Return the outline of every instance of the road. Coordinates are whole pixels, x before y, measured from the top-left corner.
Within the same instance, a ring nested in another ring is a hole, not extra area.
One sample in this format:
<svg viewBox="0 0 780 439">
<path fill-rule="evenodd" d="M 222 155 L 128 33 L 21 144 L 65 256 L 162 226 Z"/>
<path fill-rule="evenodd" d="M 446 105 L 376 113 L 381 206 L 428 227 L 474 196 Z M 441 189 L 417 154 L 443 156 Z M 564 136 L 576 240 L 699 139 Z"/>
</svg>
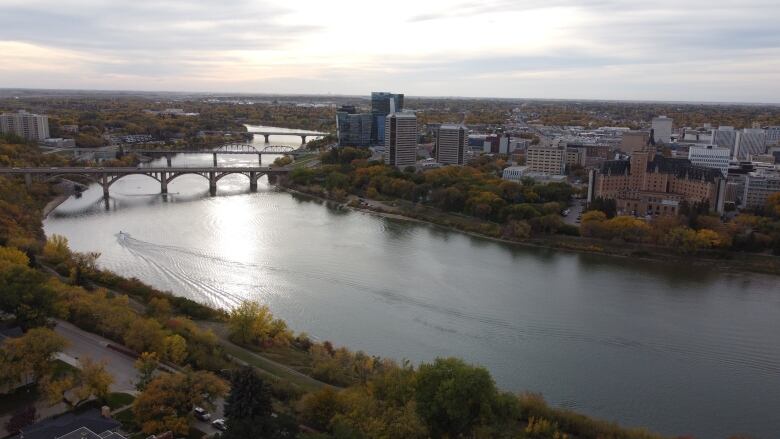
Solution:
<svg viewBox="0 0 780 439">
<path fill-rule="evenodd" d="M 563 221 L 567 224 L 576 226 L 580 226 L 576 219 L 582 214 L 585 204 L 585 200 L 581 199 L 575 199 L 572 204 L 569 208 L 570 212 L 567 216 L 563 217 Z"/>
<path fill-rule="evenodd" d="M 54 331 L 69 340 L 69 346 L 64 349 L 61 359 L 69 363 L 73 363 L 82 358 L 88 357 L 96 361 L 105 361 L 107 370 L 114 378 L 114 382 L 109 389 L 114 392 L 134 392 L 138 374 L 133 366 L 135 359 L 127 355 L 107 348 L 111 341 L 97 335 L 84 331 L 69 323 L 59 319 Z"/>
</svg>

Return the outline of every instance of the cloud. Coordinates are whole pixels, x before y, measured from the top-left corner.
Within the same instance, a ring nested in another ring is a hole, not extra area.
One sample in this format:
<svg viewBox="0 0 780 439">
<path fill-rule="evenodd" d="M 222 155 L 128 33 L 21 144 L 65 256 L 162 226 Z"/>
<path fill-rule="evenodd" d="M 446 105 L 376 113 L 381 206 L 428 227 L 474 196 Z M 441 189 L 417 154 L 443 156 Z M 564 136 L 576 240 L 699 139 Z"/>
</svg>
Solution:
<svg viewBox="0 0 780 439">
<path fill-rule="evenodd" d="M 452 2 L 444 0 L 396 0 L 391 8 L 356 0 L 317 1 L 313 0 L 237 0 L 219 3 L 205 0 L 71 0 L 66 7 L 53 0 L 4 0 L 0 5 L 0 44 L 5 66 L 0 66 L 0 84 L 11 87 L 56 87 L 132 89 L 364 94 L 378 87 L 422 95 L 511 96 L 648 99 L 735 100 L 780 101 L 778 56 L 780 52 L 780 1 L 742 0 L 738 5 L 726 0 L 657 0 L 651 3 L 622 0 L 493 0 Z"/>
</svg>

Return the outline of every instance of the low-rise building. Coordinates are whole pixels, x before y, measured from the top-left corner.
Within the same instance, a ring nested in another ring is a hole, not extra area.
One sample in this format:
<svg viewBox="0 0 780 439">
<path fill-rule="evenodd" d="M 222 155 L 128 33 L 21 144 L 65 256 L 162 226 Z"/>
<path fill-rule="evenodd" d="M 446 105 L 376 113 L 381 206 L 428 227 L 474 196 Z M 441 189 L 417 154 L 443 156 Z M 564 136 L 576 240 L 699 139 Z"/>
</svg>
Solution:
<svg viewBox="0 0 780 439">
<path fill-rule="evenodd" d="M 696 145 L 694 146 L 690 146 L 688 150 L 688 158 L 693 165 L 717 169 L 721 172 L 724 177 L 727 175 L 730 161 L 730 150 L 727 148 L 719 147 L 712 145 L 704 145 L 700 146 Z"/>
<path fill-rule="evenodd" d="M 517 182 L 521 182 L 524 178 L 528 178 L 532 179 L 536 182 L 544 184 L 555 182 L 566 182 L 566 177 L 562 175 L 554 175 L 538 172 L 531 171 L 528 166 L 511 166 L 504 169 L 502 173 L 502 179 Z"/>
<path fill-rule="evenodd" d="M 722 213 L 725 194 L 726 181 L 719 170 L 692 165 L 689 159 L 664 157 L 652 149 L 635 152 L 628 160 L 615 160 L 604 162 L 600 169 L 591 171 L 589 178 L 588 202 L 597 198 L 614 199 L 620 213 L 640 216 L 653 215 L 673 215 L 678 213 L 680 203 L 708 203 L 711 209 Z"/>
<path fill-rule="evenodd" d="M 744 185 L 744 191 L 742 199 L 743 204 L 742 207 L 751 208 L 760 208 L 766 205 L 767 198 L 774 193 L 780 192 L 780 172 L 776 168 L 772 169 L 759 169 L 749 173 L 745 176 Z"/>
</svg>

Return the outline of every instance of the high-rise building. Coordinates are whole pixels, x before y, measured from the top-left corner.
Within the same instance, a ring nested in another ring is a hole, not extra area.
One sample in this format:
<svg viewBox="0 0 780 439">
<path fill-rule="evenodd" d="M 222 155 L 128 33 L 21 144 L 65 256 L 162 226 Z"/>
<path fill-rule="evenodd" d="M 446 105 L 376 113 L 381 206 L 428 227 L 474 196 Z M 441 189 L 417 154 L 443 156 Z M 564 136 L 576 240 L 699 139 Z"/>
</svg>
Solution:
<svg viewBox="0 0 780 439">
<path fill-rule="evenodd" d="M 371 97 L 371 112 L 374 117 L 372 129 L 372 142 L 379 145 L 384 144 L 385 136 L 385 127 L 386 117 L 390 114 L 403 111 L 404 105 L 404 95 L 385 92 L 372 92 Z"/>
<path fill-rule="evenodd" d="M 780 192 L 780 172 L 775 169 L 761 169 L 750 173 L 745 176 L 744 191 L 742 198 L 743 203 L 743 207 L 752 208 L 759 208 L 765 205 L 768 197 L 773 194 Z"/>
<path fill-rule="evenodd" d="M 342 106 L 336 114 L 338 142 L 340 146 L 355 146 L 366 147 L 371 145 L 371 134 L 373 123 L 373 115 L 369 113 L 357 114 L 354 106 Z"/>
<path fill-rule="evenodd" d="M 667 144 L 671 142 L 672 127 L 673 123 L 673 119 L 669 118 L 665 116 L 661 116 L 652 119 L 653 138 L 656 143 L 663 143 Z"/>
<path fill-rule="evenodd" d="M 43 140 L 49 137 L 49 129 L 48 116 L 29 113 L 25 111 L 20 111 L 16 113 L 4 113 L 0 115 L 0 133 L 13 134 L 29 140 Z"/>
<path fill-rule="evenodd" d="M 565 171 L 566 151 L 565 147 L 535 146 L 530 146 L 526 152 L 526 164 L 529 171 L 542 173 L 552 175 L 563 175 Z"/>
<path fill-rule="evenodd" d="M 727 175 L 731 156 L 729 149 L 711 145 L 701 146 L 694 145 L 689 148 L 688 158 L 693 165 L 716 169 L 720 170 L 724 177 Z"/>
<path fill-rule="evenodd" d="M 765 154 L 766 150 L 766 131 L 762 129 L 747 128 L 737 132 L 734 157 L 739 160 L 747 160 L 752 156 Z"/>
<path fill-rule="evenodd" d="M 468 137 L 466 129 L 463 125 L 449 124 L 442 124 L 437 131 L 435 143 L 435 157 L 437 162 L 442 164 L 459 165 L 464 164 Z"/>
<path fill-rule="evenodd" d="M 766 140 L 767 146 L 775 146 L 780 145 L 780 126 L 769 126 L 766 131 L 767 135 Z"/>
<path fill-rule="evenodd" d="M 386 164 L 400 168 L 404 168 L 408 166 L 413 166 L 416 164 L 418 135 L 417 130 L 417 120 L 415 114 L 410 112 L 392 113 L 385 117 L 386 134 L 384 138 L 384 155 Z"/>
<path fill-rule="evenodd" d="M 712 143 L 716 146 L 725 148 L 729 149 L 732 156 L 734 156 L 734 151 L 736 143 L 736 132 L 733 127 L 729 126 L 721 126 L 717 129 L 713 130 L 712 139 Z"/>
</svg>

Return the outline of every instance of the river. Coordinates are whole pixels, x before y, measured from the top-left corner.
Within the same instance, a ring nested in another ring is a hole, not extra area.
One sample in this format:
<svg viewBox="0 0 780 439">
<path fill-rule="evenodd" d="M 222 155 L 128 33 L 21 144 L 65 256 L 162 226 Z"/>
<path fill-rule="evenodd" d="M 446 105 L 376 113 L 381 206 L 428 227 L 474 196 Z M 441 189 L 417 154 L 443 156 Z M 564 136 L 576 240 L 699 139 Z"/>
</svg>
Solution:
<svg viewBox="0 0 780 439">
<path fill-rule="evenodd" d="M 125 177 L 111 187 L 110 207 L 106 211 L 99 186 L 89 188 L 81 198 L 68 199 L 45 220 L 45 233 L 65 235 L 75 251 L 98 251 L 100 266 L 214 306 L 230 307 L 247 298 L 262 301 L 295 330 L 367 353 L 417 362 L 453 355 L 488 368 L 502 389 L 541 392 L 550 403 L 630 426 L 642 426 L 667 434 L 694 434 L 700 438 L 723 438 L 738 432 L 769 439 L 780 435 L 780 279 L 769 276 L 715 272 L 707 269 L 506 245 L 427 225 L 334 208 L 323 203 L 277 190 L 261 178 L 257 193 L 249 192 L 246 176 L 235 175 L 219 180 L 217 197 L 210 197 L 207 180 L 190 174 L 170 182 L 167 198 L 160 196 L 158 182 L 143 176 Z M 174 157 L 174 166 L 211 165 L 211 155 Z M 238 165 L 256 160 L 245 156 L 220 156 L 221 164 Z M 299 145 L 300 137 L 271 137 L 272 144 Z"/>
</svg>

